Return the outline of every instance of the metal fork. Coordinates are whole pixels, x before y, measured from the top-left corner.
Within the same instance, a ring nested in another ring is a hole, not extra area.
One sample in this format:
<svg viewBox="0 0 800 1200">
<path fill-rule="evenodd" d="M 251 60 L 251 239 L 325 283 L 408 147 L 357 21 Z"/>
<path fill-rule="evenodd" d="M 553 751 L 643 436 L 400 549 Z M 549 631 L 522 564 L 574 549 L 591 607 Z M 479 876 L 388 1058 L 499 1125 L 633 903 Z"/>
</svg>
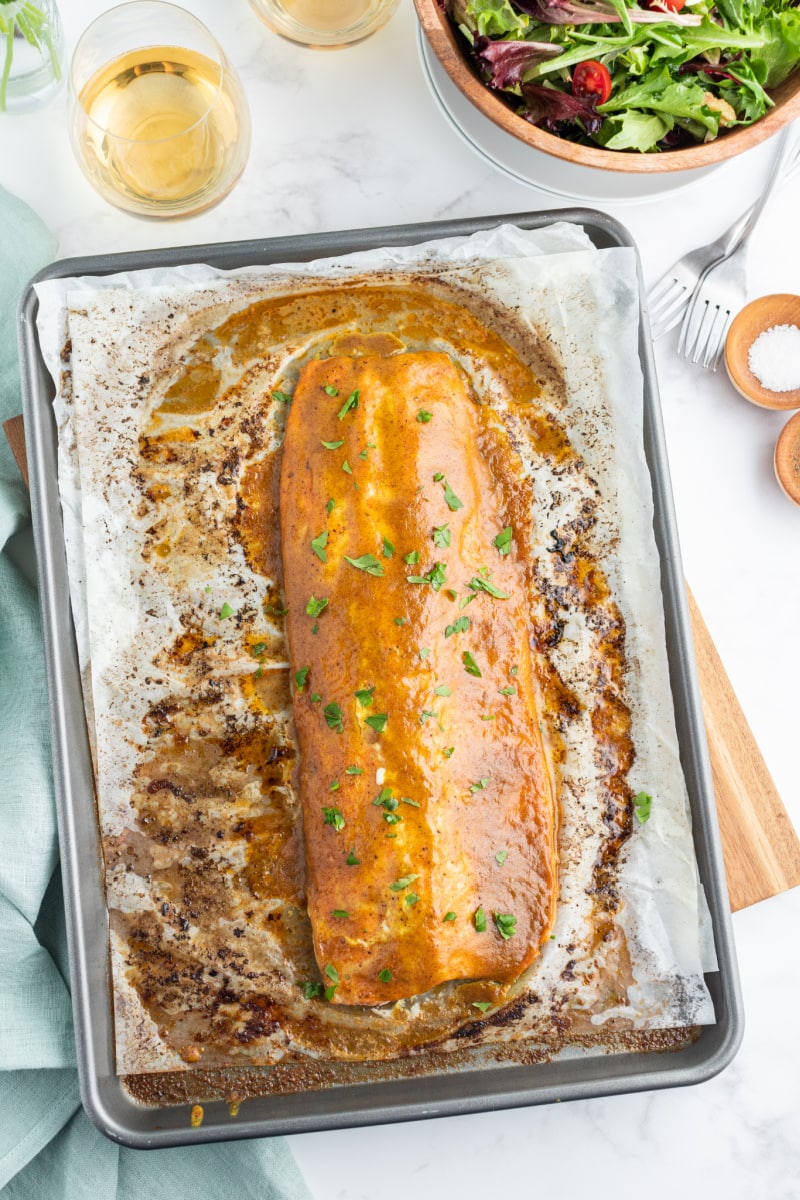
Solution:
<svg viewBox="0 0 800 1200">
<path fill-rule="evenodd" d="M 782 136 L 782 141 L 763 191 L 750 213 L 746 223 L 728 257 L 707 269 L 695 290 L 684 317 L 677 351 L 688 360 L 716 371 L 732 316 L 743 305 L 747 295 L 746 272 L 746 257 L 748 240 L 764 210 L 765 206 L 791 150 L 790 138 L 788 129 Z"/>
<path fill-rule="evenodd" d="M 729 256 L 738 244 L 748 222 L 753 215 L 759 202 L 756 202 L 743 214 L 714 242 L 689 252 L 676 262 L 652 288 L 648 294 L 649 315 L 652 340 L 657 340 L 677 325 L 681 320 L 694 290 L 706 271 Z M 782 168 L 776 172 L 774 183 L 787 181 L 800 167 L 800 140 L 782 160 Z"/>
</svg>

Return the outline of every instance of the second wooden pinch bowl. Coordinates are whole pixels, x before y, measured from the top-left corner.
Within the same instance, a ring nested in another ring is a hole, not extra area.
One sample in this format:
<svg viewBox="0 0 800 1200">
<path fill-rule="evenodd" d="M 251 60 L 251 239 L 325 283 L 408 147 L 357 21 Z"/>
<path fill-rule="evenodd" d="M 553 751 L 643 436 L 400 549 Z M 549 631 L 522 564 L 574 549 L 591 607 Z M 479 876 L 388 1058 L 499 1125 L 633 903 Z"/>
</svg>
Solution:
<svg viewBox="0 0 800 1200">
<path fill-rule="evenodd" d="M 794 326 L 800 328 L 800 295 L 788 294 L 774 294 L 761 297 L 746 305 L 734 319 L 728 332 L 725 345 L 725 365 L 732 384 L 744 398 L 762 407 L 777 410 L 800 409 L 800 388 L 784 391 L 769 390 L 753 373 L 749 363 L 750 348 L 761 334 L 776 326 Z"/>
<path fill-rule="evenodd" d="M 800 69 L 769 93 L 774 104 L 767 114 L 749 126 L 730 128 L 708 143 L 655 153 L 607 150 L 601 147 L 582 145 L 532 125 L 516 113 L 502 95 L 485 84 L 468 58 L 445 12 L 446 0 L 414 0 L 420 25 L 433 51 L 452 80 L 469 101 L 497 126 L 534 149 L 582 166 L 625 173 L 648 173 L 669 172 L 713 166 L 759 144 L 774 134 L 800 114 Z"/>
</svg>

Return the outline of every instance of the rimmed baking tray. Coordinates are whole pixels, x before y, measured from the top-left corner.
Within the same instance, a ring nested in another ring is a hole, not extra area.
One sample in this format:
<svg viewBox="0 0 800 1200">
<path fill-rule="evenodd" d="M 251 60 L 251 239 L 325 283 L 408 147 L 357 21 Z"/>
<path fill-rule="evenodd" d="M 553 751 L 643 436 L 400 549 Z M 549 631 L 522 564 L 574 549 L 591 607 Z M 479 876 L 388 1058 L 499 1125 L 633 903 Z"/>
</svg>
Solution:
<svg viewBox="0 0 800 1200">
<path fill-rule="evenodd" d="M 152 1148 L 443 1116 L 698 1083 L 715 1075 L 731 1061 L 743 1036 L 743 1017 L 720 843 L 646 311 L 641 311 L 639 349 L 644 378 L 644 444 L 653 482 L 655 536 L 660 555 L 668 656 L 681 754 L 691 806 L 696 854 L 711 914 L 720 970 L 706 977 L 716 1012 L 716 1025 L 703 1027 L 696 1041 L 678 1051 L 583 1056 L 526 1066 L 484 1067 L 425 1077 L 339 1085 L 324 1090 L 249 1099 L 234 1121 L 223 1101 L 206 1104 L 203 1125 L 191 1128 L 186 1105 L 147 1108 L 133 1100 L 115 1071 L 107 921 L 91 761 L 69 603 L 68 577 L 57 480 L 57 437 L 52 408 L 53 385 L 39 351 L 36 328 L 37 298 L 32 286 L 37 280 L 119 272 L 200 262 L 224 269 L 319 258 L 473 233 L 505 223 L 536 230 L 561 220 L 581 225 L 597 248 L 635 245 L 624 227 L 601 212 L 576 208 L 72 259 L 60 260 L 37 275 L 21 297 L 18 319 L 25 424 L 52 725 L 53 756 L 81 1094 L 87 1113 L 104 1134 L 126 1146 Z"/>
</svg>

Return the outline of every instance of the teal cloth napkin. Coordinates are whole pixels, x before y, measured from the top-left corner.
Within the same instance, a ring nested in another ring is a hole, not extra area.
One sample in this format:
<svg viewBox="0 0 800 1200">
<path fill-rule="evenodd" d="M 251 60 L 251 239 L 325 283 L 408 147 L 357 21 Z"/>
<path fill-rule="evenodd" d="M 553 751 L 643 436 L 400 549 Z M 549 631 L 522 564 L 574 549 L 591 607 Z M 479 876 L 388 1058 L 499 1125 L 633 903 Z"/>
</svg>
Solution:
<svg viewBox="0 0 800 1200">
<path fill-rule="evenodd" d="M 50 760 L 48 709 L 42 640 L 35 586 L 28 573 L 32 555 L 28 497 L 5 439 L 0 436 L 0 848 L 0 1193 L 4 1200 L 142 1200 L 156 1196 L 179 1200 L 229 1200 L 233 1196 L 263 1200 L 312 1200 L 285 1140 L 273 1139 L 144 1152 L 120 1148 L 96 1131 L 79 1104 Z M 24 203 L 0 190 L 0 423 L 21 411 L 15 331 L 15 306 L 27 280 L 55 255 L 56 241 Z"/>
</svg>

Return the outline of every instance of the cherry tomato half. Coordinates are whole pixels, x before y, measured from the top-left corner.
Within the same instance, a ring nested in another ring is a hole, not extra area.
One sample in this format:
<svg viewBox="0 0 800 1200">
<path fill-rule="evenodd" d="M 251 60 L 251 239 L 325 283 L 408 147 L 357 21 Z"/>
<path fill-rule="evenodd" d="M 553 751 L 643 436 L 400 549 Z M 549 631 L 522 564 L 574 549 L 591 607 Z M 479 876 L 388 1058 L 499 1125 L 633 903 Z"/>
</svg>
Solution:
<svg viewBox="0 0 800 1200">
<path fill-rule="evenodd" d="M 611 76 L 605 65 L 595 60 L 587 60 L 578 64 L 573 71 L 572 84 L 572 91 L 575 96 L 581 97 L 596 96 L 600 104 L 604 103 L 609 99 L 612 89 Z"/>
<path fill-rule="evenodd" d="M 660 11 L 675 13 L 681 11 L 687 2 L 687 0 L 645 0 L 645 5 L 649 10 Z"/>
</svg>

